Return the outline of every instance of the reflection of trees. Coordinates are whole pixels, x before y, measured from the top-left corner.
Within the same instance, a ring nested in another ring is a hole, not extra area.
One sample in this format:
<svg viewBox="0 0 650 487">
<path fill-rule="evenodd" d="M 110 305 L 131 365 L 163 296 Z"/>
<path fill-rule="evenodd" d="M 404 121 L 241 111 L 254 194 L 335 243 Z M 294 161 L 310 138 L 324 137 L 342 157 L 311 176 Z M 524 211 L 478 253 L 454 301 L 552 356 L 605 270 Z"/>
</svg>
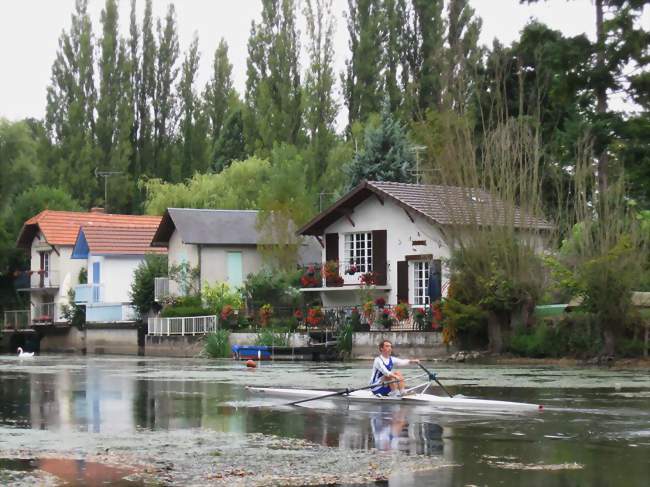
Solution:
<svg viewBox="0 0 650 487">
<path fill-rule="evenodd" d="M 0 373 L 0 423 L 5 424 L 12 423 L 20 427 L 30 427 L 31 409 L 30 403 L 31 389 L 30 375 L 23 373 L 14 373 L 8 374 Z"/>
</svg>

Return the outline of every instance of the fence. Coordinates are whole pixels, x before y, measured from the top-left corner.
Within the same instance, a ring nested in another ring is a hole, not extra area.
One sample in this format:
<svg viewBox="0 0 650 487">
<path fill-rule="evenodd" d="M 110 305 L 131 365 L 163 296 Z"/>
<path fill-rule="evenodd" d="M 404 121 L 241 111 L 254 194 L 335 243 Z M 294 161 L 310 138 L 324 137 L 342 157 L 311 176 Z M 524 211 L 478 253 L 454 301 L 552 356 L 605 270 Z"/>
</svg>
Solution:
<svg viewBox="0 0 650 487">
<path fill-rule="evenodd" d="M 21 330 L 30 329 L 31 327 L 30 310 L 12 310 L 4 312 L 4 329 Z"/>
<path fill-rule="evenodd" d="M 390 268 L 390 262 L 383 262 L 365 263 L 363 264 L 346 261 L 329 261 L 322 263 L 315 263 L 304 265 L 300 267 L 303 273 L 300 279 L 301 288 L 327 288 L 349 286 L 383 286 L 389 284 Z"/>
<path fill-rule="evenodd" d="M 33 322 L 38 323 L 51 323 L 57 321 L 58 317 L 58 304 L 51 302 L 49 303 L 41 303 L 33 304 L 32 311 L 32 318 Z"/>
<path fill-rule="evenodd" d="M 25 271 L 24 275 L 29 276 L 29 281 L 28 288 L 51 288 L 58 287 L 60 283 L 59 276 L 59 272 L 55 270 L 42 270 L 35 270 Z M 26 284 L 26 279 L 19 280 L 19 286 L 21 287 Z"/>
<path fill-rule="evenodd" d="M 168 318 L 154 317 L 148 319 L 148 334 L 161 336 L 178 335 L 191 335 L 212 333 L 218 330 L 219 322 L 216 315 L 210 316 L 184 317 L 172 317 Z"/>
<path fill-rule="evenodd" d="M 441 331 L 441 315 L 430 306 L 382 305 L 371 305 L 335 307 L 311 307 L 299 309 L 287 307 L 274 307 L 272 317 L 278 320 L 297 320 L 300 327 L 306 329 L 335 330 L 348 323 L 352 324 L 354 331 L 369 331 L 373 332 L 396 331 L 421 331 L 434 332 Z M 257 317 L 260 313 L 259 307 L 251 308 L 251 314 Z"/>
</svg>

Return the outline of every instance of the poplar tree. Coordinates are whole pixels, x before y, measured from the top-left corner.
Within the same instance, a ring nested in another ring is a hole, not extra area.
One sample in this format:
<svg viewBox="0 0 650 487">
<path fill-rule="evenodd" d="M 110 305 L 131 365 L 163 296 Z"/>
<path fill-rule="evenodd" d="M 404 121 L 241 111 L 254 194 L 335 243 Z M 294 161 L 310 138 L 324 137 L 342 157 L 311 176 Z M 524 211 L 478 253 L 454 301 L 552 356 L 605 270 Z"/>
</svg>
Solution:
<svg viewBox="0 0 650 487">
<path fill-rule="evenodd" d="M 158 47 L 156 63 L 155 82 L 155 94 L 153 100 L 154 130 L 154 150 L 153 161 L 154 167 L 153 174 L 166 180 L 170 179 L 172 174 L 171 165 L 172 161 L 171 144 L 177 119 L 177 105 L 176 94 L 172 91 L 179 71 L 177 64 L 179 53 L 179 43 L 177 35 L 175 9 L 173 4 L 169 4 L 164 23 L 158 18 L 157 25 Z"/>
<path fill-rule="evenodd" d="M 276 142 L 299 143 L 302 126 L 302 92 L 299 65 L 299 33 L 296 26 L 295 12 L 296 8 L 294 0 L 262 0 L 262 18 L 259 23 L 253 22 L 248 43 L 246 101 L 249 112 L 248 120 L 251 149 L 268 153 Z"/>
<path fill-rule="evenodd" d="M 243 160 L 247 158 L 243 110 L 244 110 L 241 101 L 237 100 L 230 109 L 214 148 L 212 169 L 216 172 L 220 172 L 231 164 L 234 160 Z"/>
<path fill-rule="evenodd" d="M 382 90 L 382 70 L 379 61 L 383 58 L 382 25 L 383 8 L 380 0 L 348 0 L 347 25 L 349 37 L 350 59 L 346 61 L 346 69 L 342 79 L 345 103 L 348 109 L 348 116 L 349 128 L 357 121 L 364 122 L 370 114 L 380 112 L 383 97 Z"/>
<path fill-rule="evenodd" d="M 204 93 L 205 107 L 210 123 L 210 138 L 213 146 L 213 150 L 220 135 L 224 122 L 227 117 L 229 107 L 235 94 L 232 81 L 232 65 L 229 60 L 228 55 L 228 45 L 222 37 L 214 54 L 212 69 L 212 77 L 206 86 Z"/>
<path fill-rule="evenodd" d="M 137 0 L 131 0 L 128 46 L 128 60 L 129 64 L 130 104 L 133 115 L 132 119 L 133 123 L 131 129 L 131 141 L 133 149 L 129 171 L 132 175 L 138 175 L 142 174 L 143 166 L 139 149 L 140 119 L 140 114 L 138 108 L 138 100 L 140 91 L 141 77 L 141 70 L 139 52 L 140 32 L 136 16 Z"/>
<path fill-rule="evenodd" d="M 196 77 L 199 65 L 200 55 L 198 48 L 198 38 L 196 34 L 185 56 L 181 72 L 181 79 L 178 86 L 180 122 L 180 146 L 179 162 L 180 166 L 173 175 L 173 180 L 187 179 L 195 172 L 203 172 L 207 167 L 207 161 L 206 126 L 200 99 L 195 92 Z"/>
<path fill-rule="evenodd" d="M 62 32 L 59 41 L 59 48 L 52 69 L 51 82 L 47 90 L 46 125 L 50 139 L 56 144 L 53 173 L 58 176 L 62 187 L 68 190 L 72 196 L 86 206 L 95 203 L 98 195 L 98 185 L 94 173 L 96 158 L 96 152 L 94 142 L 96 96 L 94 82 L 92 25 L 87 10 L 87 0 L 77 0 L 71 20 L 70 32 Z"/>
<path fill-rule="evenodd" d="M 304 11 L 307 26 L 308 40 L 307 50 L 309 55 L 310 62 L 305 81 L 305 127 L 309 142 L 309 155 L 308 182 L 313 186 L 326 170 L 328 155 L 335 141 L 335 131 L 334 126 L 338 108 L 337 104 L 334 98 L 333 39 L 335 26 L 332 11 L 332 0 L 306 0 Z"/>
<path fill-rule="evenodd" d="M 142 41 L 141 53 L 138 73 L 139 81 L 137 88 L 137 114 L 139 126 L 138 131 L 138 158 L 140 168 L 144 174 L 151 176 L 157 175 L 154 170 L 154 154 L 153 147 L 154 121 L 152 111 L 156 90 L 156 66 L 157 48 L 153 28 L 153 16 L 151 0 L 146 0 L 141 35 Z"/>
</svg>

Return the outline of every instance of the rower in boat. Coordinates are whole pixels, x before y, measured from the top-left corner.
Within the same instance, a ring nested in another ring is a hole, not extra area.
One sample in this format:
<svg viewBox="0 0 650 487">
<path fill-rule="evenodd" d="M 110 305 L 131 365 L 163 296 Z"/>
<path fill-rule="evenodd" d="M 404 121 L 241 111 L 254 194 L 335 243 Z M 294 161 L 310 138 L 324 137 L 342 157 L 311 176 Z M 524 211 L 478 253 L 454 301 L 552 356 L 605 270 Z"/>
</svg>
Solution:
<svg viewBox="0 0 650 487">
<path fill-rule="evenodd" d="M 388 384 L 380 384 L 376 387 L 371 389 L 374 394 L 378 396 L 384 396 L 401 397 L 405 391 L 405 383 L 403 375 L 398 371 L 392 370 L 396 367 L 400 367 L 412 363 L 419 363 L 419 359 L 401 359 L 396 357 L 392 357 L 392 343 L 388 340 L 381 340 L 379 347 L 380 355 L 374 360 L 371 378 L 369 383 L 370 385 L 385 382 Z"/>
</svg>

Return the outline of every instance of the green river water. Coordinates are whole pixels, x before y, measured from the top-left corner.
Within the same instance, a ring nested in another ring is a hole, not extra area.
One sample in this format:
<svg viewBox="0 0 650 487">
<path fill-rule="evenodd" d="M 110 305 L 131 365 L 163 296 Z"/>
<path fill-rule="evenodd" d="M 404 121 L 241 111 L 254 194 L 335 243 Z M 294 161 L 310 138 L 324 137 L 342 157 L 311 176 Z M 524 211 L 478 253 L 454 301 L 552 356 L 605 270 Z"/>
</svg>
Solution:
<svg viewBox="0 0 650 487">
<path fill-rule="evenodd" d="M 529 486 L 650 486 L 650 374 L 648 370 L 431 364 L 451 393 L 474 397 L 540 403 L 546 408 L 535 414 L 477 414 L 393 405 L 348 404 L 344 401 L 322 401 L 295 408 L 247 393 L 245 385 L 341 388 L 365 385 L 369 377 L 369 363 L 264 363 L 259 369 L 246 369 L 243 364 L 228 360 L 220 361 L 103 356 L 89 357 L 46 355 L 26 360 L 0 355 L 0 485 L 252 485 Z M 406 377 L 418 375 L 418 369 L 405 369 Z"/>
</svg>

